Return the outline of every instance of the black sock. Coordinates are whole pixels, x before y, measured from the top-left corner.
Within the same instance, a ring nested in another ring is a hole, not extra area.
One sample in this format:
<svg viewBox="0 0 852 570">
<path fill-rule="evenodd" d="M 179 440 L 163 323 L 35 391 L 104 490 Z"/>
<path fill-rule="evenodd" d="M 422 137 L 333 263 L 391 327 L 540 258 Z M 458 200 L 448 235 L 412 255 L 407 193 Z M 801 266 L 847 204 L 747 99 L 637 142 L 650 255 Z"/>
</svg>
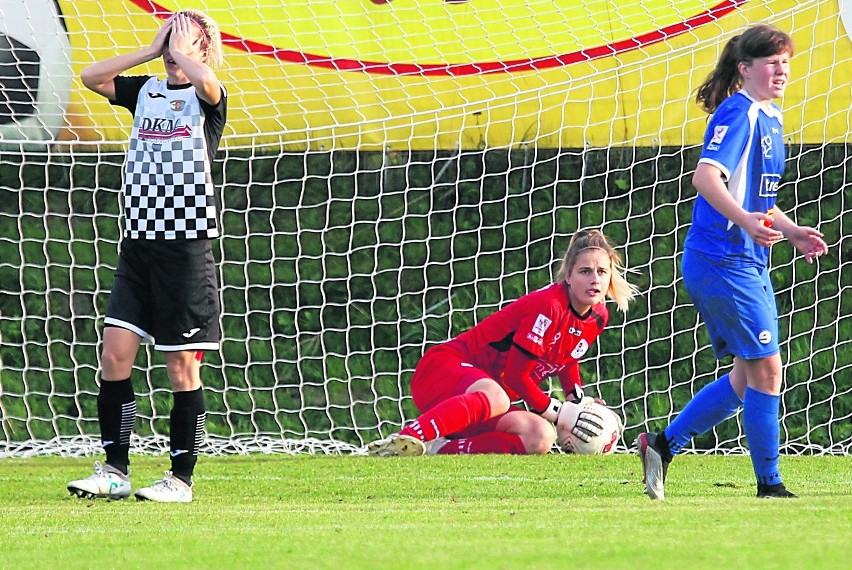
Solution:
<svg viewBox="0 0 852 570">
<path fill-rule="evenodd" d="M 666 434 L 664 429 L 657 437 L 655 442 L 655 446 L 660 453 L 661 457 L 664 462 L 672 462 L 673 456 L 670 451 L 670 440 Z"/>
<path fill-rule="evenodd" d="M 173 405 L 170 419 L 171 423 L 170 442 L 172 474 L 189 484 L 196 464 L 200 446 L 204 438 L 204 425 L 206 417 L 203 388 L 187 392 L 174 392 L 173 397 Z"/>
<path fill-rule="evenodd" d="M 129 462 L 130 437 L 137 413 L 135 396 L 130 378 L 119 381 L 101 381 L 100 389 L 97 399 L 98 416 L 101 432 L 102 445 L 106 454 L 106 463 L 127 475 Z"/>
</svg>

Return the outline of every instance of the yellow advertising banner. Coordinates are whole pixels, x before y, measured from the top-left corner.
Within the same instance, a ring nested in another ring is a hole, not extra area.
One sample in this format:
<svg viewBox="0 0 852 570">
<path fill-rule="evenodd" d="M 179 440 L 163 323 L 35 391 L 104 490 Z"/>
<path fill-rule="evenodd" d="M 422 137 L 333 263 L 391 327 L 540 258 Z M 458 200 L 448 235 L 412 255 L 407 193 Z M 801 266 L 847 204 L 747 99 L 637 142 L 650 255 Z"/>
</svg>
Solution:
<svg viewBox="0 0 852 570">
<path fill-rule="evenodd" d="M 525 144 L 550 147 L 698 144 L 703 134 L 707 118 L 694 103 L 694 90 L 711 70 L 725 41 L 751 23 L 768 21 L 790 32 L 796 43 L 792 79 L 781 106 L 785 113 L 785 129 L 792 143 L 846 142 L 849 127 L 852 45 L 845 24 L 852 0 L 811 1 L 685 0 L 300 0 L 249 3 L 233 0 L 200 0 L 191 6 L 205 11 L 219 23 L 225 47 L 225 66 L 217 71 L 230 96 L 224 145 L 243 145 L 265 140 L 282 142 L 296 148 L 435 149 L 502 147 Z M 46 29 L 51 12 L 59 22 L 50 27 L 67 35 L 67 45 L 52 54 L 46 45 L 43 62 L 64 52 L 70 70 L 64 83 L 59 63 L 52 102 L 64 110 L 64 121 L 58 136 L 64 140 L 124 142 L 131 117 L 80 85 L 78 72 L 95 61 L 148 46 L 165 19 L 186 4 L 167 0 L 41 0 L 47 11 L 37 13 L 38 0 L 4 0 L 3 14 L 24 10 L 19 19 Z M 163 62 L 155 60 L 129 73 L 163 75 Z"/>
</svg>

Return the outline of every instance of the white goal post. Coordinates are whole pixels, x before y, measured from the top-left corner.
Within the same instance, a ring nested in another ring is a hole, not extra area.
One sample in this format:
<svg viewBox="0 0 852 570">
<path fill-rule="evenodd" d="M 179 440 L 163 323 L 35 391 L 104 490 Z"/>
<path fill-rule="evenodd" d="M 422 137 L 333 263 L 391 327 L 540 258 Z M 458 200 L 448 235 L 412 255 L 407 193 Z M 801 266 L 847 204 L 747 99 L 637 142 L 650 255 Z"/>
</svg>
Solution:
<svg viewBox="0 0 852 570">
<path fill-rule="evenodd" d="M 222 191 L 224 236 L 213 243 L 221 275 L 223 344 L 218 354 L 205 354 L 202 373 L 208 410 L 206 453 L 359 453 L 363 443 L 397 430 L 416 415 L 407 385 L 424 349 L 459 333 L 524 293 L 549 283 L 570 235 L 579 228 L 601 227 L 617 244 L 641 293 L 625 316 L 612 309 L 612 322 L 580 365 L 589 393 L 603 397 L 626 420 L 622 452 L 640 431 L 664 427 L 692 395 L 731 365 L 714 361 L 706 333 L 681 284 L 680 261 L 694 196 L 690 181 L 707 117 L 695 105 L 693 91 L 710 70 L 724 41 L 751 22 L 768 21 L 791 32 L 798 47 L 784 109 L 789 161 L 778 202 L 794 219 L 822 230 L 831 252 L 810 266 L 785 241 L 773 248 L 772 265 L 779 310 L 785 383 L 782 411 L 782 453 L 849 454 L 852 447 L 852 205 L 852 147 L 849 140 L 852 43 L 846 29 L 849 2 L 795 0 L 770 2 L 726 1 L 469 0 L 293 1 L 269 10 L 265 3 L 201 0 L 193 3 L 221 23 L 226 65 L 217 72 L 229 91 L 228 123 L 214 170 Z M 96 404 L 104 313 L 115 267 L 121 227 L 121 174 L 130 115 L 85 91 L 76 76 L 92 61 L 145 46 L 175 2 L 71 0 L 4 0 L 0 14 L 0 457 L 100 453 Z M 145 453 L 167 450 L 171 397 L 162 356 L 147 347 L 139 355 L 133 378 L 139 409 L 132 452 Z M 694 441 L 687 451 L 737 453 L 748 449 L 737 417 Z M 163 73 L 157 60 L 137 73 Z"/>
</svg>

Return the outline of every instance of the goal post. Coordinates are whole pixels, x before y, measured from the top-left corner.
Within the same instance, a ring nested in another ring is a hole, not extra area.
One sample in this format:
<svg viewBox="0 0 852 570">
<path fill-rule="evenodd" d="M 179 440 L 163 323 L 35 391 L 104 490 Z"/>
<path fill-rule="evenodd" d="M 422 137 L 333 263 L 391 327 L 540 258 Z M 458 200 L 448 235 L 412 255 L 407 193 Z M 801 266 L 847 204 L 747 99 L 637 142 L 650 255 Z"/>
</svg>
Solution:
<svg viewBox="0 0 852 570">
<path fill-rule="evenodd" d="M 616 243 L 641 293 L 625 316 L 613 309 L 611 322 L 580 366 L 587 386 L 626 419 L 622 452 L 639 431 L 664 427 L 695 393 L 731 365 L 714 360 L 707 335 L 683 288 L 679 264 L 694 197 L 690 182 L 706 121 L 691 94 L 713 65 L 723 42 L 751 21 L 769 21 L 791 31 L 798 48 L 784 109 L 789 159 L 778 202 L 794 219 L 822 230 L 831 251 L 810 266 L 784 241 L 772 250 L 772 276 L 778 302 L 785 380 L 781 435 L 783 453 L 849 454 L 852 443 L 852 320 L 849 183 L 852 158 L 848 138 L 852 45 L 844 26 L 847 4 L 811 1 L 628 3 L 561 1 L 511 3 L 498 0 L 395 2 L 302 0 L 270 13 L 212 0 L 198 3 L 223 26 L 226 66 L 218 72 L 229 91 L 229 121 L 213 174 L 222 191 L 224 236 L 213 243 L 221 277 L 223 343 L 219 353 L 206 353 L 201 370 L 208 410 L 204 453 L 357 453 L 365 442 L 393 432 L 416 415 L 407 384 L 425 348 L 454 336 L 523 294 L 551 282 L 568 239 L 578 228 L 601 227 Z M 0 457 L 40 454 L 86 455 L 100 452 L 96 405 L 104 316 L 121 237 L 121 181 L 128 116 L 84 91 L 75 75 L 92 61 L 148 43 L 171 4 L 134 0 L 108 7 L 94 1 L 9 2 L 3 5 L 0 61 L 16 61 L 25 74 L 5 79 L 0 122 Z M 162 355 L 145 347 L 132 372 L 139 410 L 132 445 L 137 454 L 167 450 L 170 391 Z M 747 447 L 738 417 L 692 442 L 690 452 L 743 452 Z M 57 44 L 47 37 L 47 29 L 64 31 Z M 138 72 L 161 73 L 156 61 Z"/>
</svg>

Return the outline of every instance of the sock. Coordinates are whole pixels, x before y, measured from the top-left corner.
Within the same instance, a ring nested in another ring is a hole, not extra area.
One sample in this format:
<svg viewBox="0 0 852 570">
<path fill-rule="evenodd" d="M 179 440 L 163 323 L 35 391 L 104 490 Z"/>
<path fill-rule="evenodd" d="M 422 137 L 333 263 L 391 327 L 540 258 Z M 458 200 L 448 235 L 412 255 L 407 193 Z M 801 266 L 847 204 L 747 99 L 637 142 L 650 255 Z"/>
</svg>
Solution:
<svg viewBox="0 0 852 570">
<path fill-rule="evenodd" d="M 474 424 L 486 421 L 491 418 L 491 406 L 486 394 L 478 391 L 458 395 L 448 399 L 421 415 L 399 433 L 417 438 L 423 441 L 430 441 L 439 437 L 457 433 Z"/>
<path fill-rule="evenodd" d="M 504 432 L 489 432 L 472 437 L 449 440 L 438 452 L 439 455 L 444 454 L 512 454 L 523 455 L 527 453 L 520 436 Z"/>
<path fill-rule="evenodd" d="M 204 426 L 206 417 L 203 387 L 196 390 L 187 392 L 174 392 L 173 397 L 173 405 L 170 418 L 170 445 L 171 467 L 172 474 L 190 485 L 200 446 L 204 438 Z"/>
<path fill-rule="evenodd" d="M 745 392 L 743 416 L 743 426 L 748 443 L 753 467 L 758 483 L 766 485 L 774 485 L 782 482 L 779 467 L 779 446 L 780 428 L 779 419 L 780 395 L 769 394 L 747 387 Z"/>
<path fill-rule="evenodd" d="M 729 374 L 725 374 L 699 391 L 664 431 L 665 438 L 668 442 L 671 455 L 675 455 L 693 438 L 708 431 L 721 422 L 735 414 L 743 403 L 730 384 Z"/>
<path fill-rule="evenodd" d="M 119 470 L 126 475 L 128 471 L 129 459 L 130 438 L 136 416 L 137 408 L 132 384 L 129 378 L 121 381 L 107 381 L 101 380 L 99 392 L 97 398 L 97 409 L 101 435 L 102 445 L 106 455 L 106 463 Z"/>
</svg>

